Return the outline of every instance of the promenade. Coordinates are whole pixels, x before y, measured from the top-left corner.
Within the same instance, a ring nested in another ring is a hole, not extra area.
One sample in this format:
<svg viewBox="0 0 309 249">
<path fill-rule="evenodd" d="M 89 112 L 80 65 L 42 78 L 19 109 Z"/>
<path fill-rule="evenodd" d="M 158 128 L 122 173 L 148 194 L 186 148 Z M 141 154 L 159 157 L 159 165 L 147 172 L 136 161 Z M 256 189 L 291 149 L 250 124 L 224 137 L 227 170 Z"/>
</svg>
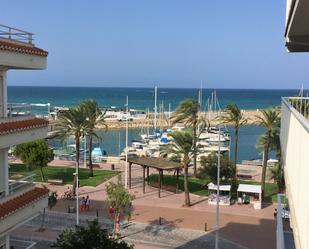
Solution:
<svg viewBox="0 0 309 249">
<path fill-rule="evenodd" d="M 162 197 L 158 198 L 156 189 L 146 185 L 146 194 L 142 194 L 142 171 L 141 167 L 133 165 L 132 168 L 132 189 L 129 191 L 136 196 L 133 202 L 133 210 L 131 222 L 138 225 L 142 225 L 146 226 L 150 224 L 154 226 L 154 235 L 158 241 L 162 240 L 161 235 L 155 231 L 162 229 L 158 222 L 160 216 L 163 226 L 167 226 L 170 231 L 178 232 L 182 229 L 188 229 L 206 235 L 213 235 L 215 226 L 215 206 L 207 204 L 207 197 L 202 197 L 190 194 L 192 205 L 190 208 L 183 208 L 184 197 L 184 193 L 175 194 L 170 192 L 162 191 Z M 275 221 L 273 217 L 274 205 L 269 205 L 261 210 L 255 210 L 251 205 L 233 205 L 220 207 L 220 237 L 228 241 L 241 247 L 256 249 L 263 248 L 268 249 L 275 248 Z M 107 182 L 94 187 L 81 187 L 79 192 L 80 196 L 84 196 L 89 195 L 91 200 L 91 206 L 90 210 L 81 212 L 81 215 L 96 217 L 97 213 L 102 220 L 109 220 L 110 218 L 107 210 L 105 188 Z M 52 212 L 67 213 L 68 206 L 75 206 L 75 201 L 60 199 Z M 67 186 L 58 186 L 45 184 L 52 190 L 57 192 L 59 196 L 66 190 Z M 192 242 L 193 238 L 183 238 L 182 243 L 185 244 Z M 150 246 L 157 246 L 154 248 L 165 248 L 160 244 L 153 242 Z M 124 165 L 117 165 L 115 169 L 123 172 Z M 134 243 L 139 243 L 144 244 L 142 240 L 136 239 Z M 175 244 L 167 248 L 178 248 Z M 105 165 L 106 169 L 110 169 L 109 165 Z M 116 181 L 115 177 L 109 181 Z M 255 241 L 259 241 L 258 245 Z"/>
</svg>

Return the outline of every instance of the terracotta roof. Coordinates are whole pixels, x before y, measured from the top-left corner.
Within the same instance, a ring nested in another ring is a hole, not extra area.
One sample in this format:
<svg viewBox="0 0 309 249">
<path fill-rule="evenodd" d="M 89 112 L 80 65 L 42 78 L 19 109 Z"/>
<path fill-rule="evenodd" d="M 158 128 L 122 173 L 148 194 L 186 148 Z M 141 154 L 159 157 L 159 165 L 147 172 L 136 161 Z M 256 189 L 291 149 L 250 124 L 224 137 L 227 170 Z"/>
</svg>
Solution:
<svg viewBox="0 0 309 249">
<path fill-rule="evenodd" d="M 0 219 L 4 218 L 9 215 L 13 213 L 14 213 L 20 209 L 25 207 L 38 200 L 43 198 L 48 195 L 49 191 L 48 189 L 40 188 L 34 188 L 33 190 L 29 191 L 18 196 L 1 204 L 0 205 Z"/>
<path fill-rule="evenodd" d="M 0 40 L 0 50 L 4 50 L 14 52 L 26 54 L 31 54 L 40 56 L 47 57 L 48 53 L 49 52 L 45 51 L 42 49 L 32 46 L 19 44 L 11 42 L 5 41 Z"/>
<path fill-rule="evenodd" d="M 25 119 L 17 120 L 12 119 L 11 121 L 9 118 L 7 122 L 0 122 L 0 135 L 10 133 L 17 132 L 25 130 L 28 130 L 41 127 L 48 126 L 49 122 L 50 121 L 40 118 L 33 118 L 29 119 Z"/>
</svg>

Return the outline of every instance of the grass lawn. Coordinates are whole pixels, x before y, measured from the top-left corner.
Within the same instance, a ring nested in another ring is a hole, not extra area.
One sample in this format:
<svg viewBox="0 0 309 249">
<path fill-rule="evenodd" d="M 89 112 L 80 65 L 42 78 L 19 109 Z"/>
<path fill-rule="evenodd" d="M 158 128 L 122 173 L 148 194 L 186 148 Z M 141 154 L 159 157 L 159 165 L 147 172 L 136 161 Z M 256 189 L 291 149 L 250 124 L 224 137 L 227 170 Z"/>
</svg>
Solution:
<svg viewBox="0 0 309 249">
<path fill-rule="evenodd" d="M 209 179 L 201 179 L 193 177 L 189 177 L 189 187 L 190 193 L 191 193 L 202 196 L 206 196 L 208 195 L 208 191 L 206 186 L 205 185 L 209 183 Z M 266 183 L 265 186 L 265 198 L 266 202 L 273 203 L 277 202 L 277 197 L 278 189 L 277 184 L 273 183 Z M 176 186 L 176 177 L 172 175 L 164 175 L 163 182 L 163 184 L 172 185 L 172 186 Z M 179 189 L 183 191 L 184 189 L 184 183 L 183 176 L 179 176 Z M 261 184 L 259 182 L 251 181 L 239 181 L 239 183 L 257 185 Z M 148 177 L 150 177 L 150 181 L 154 181 L 157 182 L 158 180 L 158 174 L 153 174 Z"/>
<path fill-rule="evenodd" d="M 89 177 L 89 169 L 80 168 L 79 171 L 80 186 L 96 186 L 105 181 L 120 173 L 116 171 L 102 170 L 94 169 L 94 177 Z M 48 166 L 43 168 L 43 171 L 46 181 L 49 179 L 62 179 L 64 184 L 73 184 L 73 173 L 75 173 L 75 168 L 63 167 Z M 12 164 L 9 169 L 10 175 L 14 175 L 14 173 L 21 173 L 28 172 L 24 164 Z M 34 181 L 42 182 L 41 177 L 40 169 L 38 167 L 32 171 L 35 173 Z"/>
<path fill-rule="evenodd" d="M 208 194 L 208 190 L 205 186 L 209 181 L 206 179 L 201 179 L 193 177 L 189 177 L 189 187 L 190 193 L 197 194 L 195 195 L 207 196 Z M 170 175 L 164 175 L 163 178 L 163 184 L 174 186 L 176 186 L 176 176 Z M 183 176 L 180 175 L 179 178 L 179 189 L 182 191 L 184 191 L 184 180 Z M 151 174 L 149 177 L 151 182 L 157 182 L 158 180 L 158 174 Z"/>
</svg>

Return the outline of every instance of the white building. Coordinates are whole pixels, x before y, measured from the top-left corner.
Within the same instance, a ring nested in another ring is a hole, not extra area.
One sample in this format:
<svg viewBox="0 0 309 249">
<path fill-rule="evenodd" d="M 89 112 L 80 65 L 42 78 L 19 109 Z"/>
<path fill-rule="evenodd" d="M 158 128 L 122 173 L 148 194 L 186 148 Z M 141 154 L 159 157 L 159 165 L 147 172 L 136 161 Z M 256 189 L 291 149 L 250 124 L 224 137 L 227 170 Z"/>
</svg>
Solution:
<svg viewBox="0 0 309 249">
<path fill-rule="evenodd" d="M 48 120 L 37 118 L 33 116 L 10 118 L 7 117 L 7 74 L 8 70 L 29 69 L 45 69 L 48 53 L 33 44 L 32 34 L 24 31 L 1 25 L 0 26 L 0 249 L 9 249 L 9 236 L 10 232 L 30 219 L 39 214 L 40 210 L 47 206 L 48 190 L 36 187 L 29 181 L 29 176 L 22 177 L 21 179 L 12 181 L 9 179 L 8 160 L 8 151 L 11 146 L 46 137 L 48 126 Z"/>
<path fill-rule="evenodd" d="M 286 186 L 286 190 L 290 209 L 290 224 L 293 230 L 295 247 L 298 249 L 309 249 L 309 200 L 308 196 L 309 182 L 308 178 L 309 174 L 309 107 L 309 98 L 304 97 L 294 98 L 282 98 L 282 105 L 281 138 L 282 160 L 284 170 Z M 286 24 L 285 37 L 287 49 L 291 52 L 309 52 L 309 4 L 307 0 L 287 0 Z M 277 248 L 282 249 L 287 248 L 284 242 L 284 237 L 282 233 L 282 229 L 279 225 L 277 232 Z"/>
</svg>

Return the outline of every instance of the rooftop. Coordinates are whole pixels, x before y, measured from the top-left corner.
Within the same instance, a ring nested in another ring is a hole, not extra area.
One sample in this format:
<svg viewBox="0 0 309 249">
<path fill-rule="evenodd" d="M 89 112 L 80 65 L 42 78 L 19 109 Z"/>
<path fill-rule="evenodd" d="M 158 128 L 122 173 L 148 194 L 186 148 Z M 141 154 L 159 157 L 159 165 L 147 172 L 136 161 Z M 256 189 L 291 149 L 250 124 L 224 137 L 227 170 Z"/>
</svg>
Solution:
<svg viewBox="0 0 309 249">
<path fill-rule="evenodd" d="M 4 50 L 8 51 L 21 53 L 26 54 L 31 54 L 46 57 L 48 54 L 48 52 L 35 46 L 33 43 L 33 34 L 29 32 L 3 25 L 0 24 L 0 50 Z"/>
<path fill-rule="evenodd" d="M 19 196 L 0 204 L 0 219 L 4 218 L 8 215 L 15 212 L 20 209 L 26 206 L 31 204 L 31 203 L 44 197 L 49 193 L 49 189 L 38 188 L 34 188 L 34 189 L 27 192 Z"/>
<path fill-rule="evenodd" d="M 26 118 L 8 118 L 0 119 L 0 135 L 17 132 L 41 127 L 48 126 L 49 122 L 48 120 L 40 118 L 32 117 L 28 117 Z"/>
</svg>

